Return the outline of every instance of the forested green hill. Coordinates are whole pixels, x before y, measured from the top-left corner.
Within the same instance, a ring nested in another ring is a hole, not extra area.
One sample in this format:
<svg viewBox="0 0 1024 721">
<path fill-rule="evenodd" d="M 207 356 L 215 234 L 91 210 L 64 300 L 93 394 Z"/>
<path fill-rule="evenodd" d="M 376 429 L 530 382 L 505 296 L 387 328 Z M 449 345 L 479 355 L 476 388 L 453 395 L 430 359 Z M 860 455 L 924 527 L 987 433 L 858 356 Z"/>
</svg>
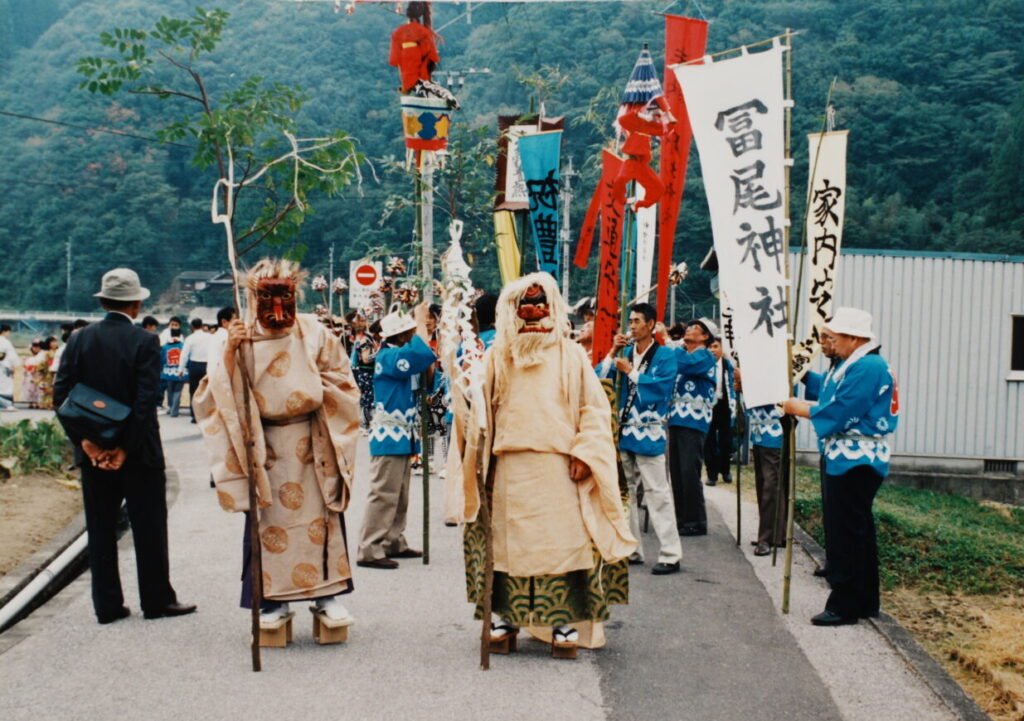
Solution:
<svg viewBox="0 0 1024 721">
<path fill-rule="evenodd" d="M 819 129 L 828 86 L 835 76 L 838 126 L 851 129 L 846 241 L 849 246 L 1024 254 L 1024 83 L 1024 0 L 858 0 L 704 0 L 700 6 L 710 21 L 709 52 L 756 41 L 790 27 L 805 31 L 795 39 L 794 190 L 806 186 L 804 133 Z M 0 288 L 0 307 L 64 308 L 67 243 L 72 258 L 71 308 L 90 308 L 99 273 L 115 264 L 132 264 L 158 292 L 180 271 L 223 267 L 222 235 L 208 221 L 213 177 L 190 166 L 188 148 L 0 115 L 4 161 L 0 170 L 0 241 L 7 281 Z M 216 91 L 251 75 L 300 84 L 312 98 L 301 114 L 302 133 L 314 134 L 340 127 L 358 138 L 380 181 L 366 168 L 361 198 L 355 186 L 335 198 L 319 198 L 302 232 L 309 267 L 324 268 L 331 242 L 343 261 L 383 247 L 398 252 L 409 243 L 413 218 L 407 209 L 385 215 L 385 200 L 394 195 L 410 195 L 410 179 L 380 159 L 402 155 L 395 71 L 387 65 L 388 37 L 402 17 L 379 5 L 360 6 L 352 16 L 332 13 L 330 3 L 294 4 L 280 0 L 210 0 L 232 14 L 223 44 L 199 65 Z M 664 0 L 627 3 L 475 5 L 470 23 L 460 19 L 443 30 L 442 69 L 490 68 L 491 74 L 468 77 L 456 134 L 494 127 L 496 114 L 526 110 L 531 91 L 517 79 L 555 66 L 569 80 L 545 100 L 548 114 L 568 116 L 565 152 L 584 173 L 578 181 L 572 224 L 578 228 L 595 180 L 596 151 L 609 132 L 619 94 L 643 41 L 660 54 Z M 100 52 L 97 34 L 121 26 L 150 27 L 160 15 L 185 16 L 196 3 L 178 0 L 0 0 L 0 111 L 92 128 L 110 128 L 150 138 L 161 125 L 181 116 L 175 101 L 119 94 L 112 99 L 78 91 L 74 61 Z M 711 242 L 695 149 L 678 233 L 678 257 L 696 264 Z M 497 280 L 485 210 L 490 199 L 483 192 L 461 199 L 479 282 L 495 287 Z M 466 7 L 434 4 L 436 28 Z M 611 91 L 595 108 L 599 123 L 578 122 L 603 88 Z M 574 280 L 574 295 L 591 290 L 594 274 L 580 272 Z M 686 290 L 696 301 L 707 297 L 706 284 L 694 282 Z M 794 191 L 793 218 L 801 218 L 800 192 Z M 444 212 L 438 210 L 436 235 L 443 236 Z"/>
</svg>

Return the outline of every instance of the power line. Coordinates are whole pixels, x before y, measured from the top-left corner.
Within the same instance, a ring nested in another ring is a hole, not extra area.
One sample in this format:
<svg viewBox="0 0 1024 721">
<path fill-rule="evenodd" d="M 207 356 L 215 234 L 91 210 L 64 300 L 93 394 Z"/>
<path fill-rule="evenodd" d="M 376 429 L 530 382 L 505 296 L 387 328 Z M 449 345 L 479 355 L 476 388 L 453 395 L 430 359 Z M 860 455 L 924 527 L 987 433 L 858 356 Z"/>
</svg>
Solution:
<svg viewBox="0 0 1024 721">
<path fill-rule="evenodd" d="M 108 129 L 77 125 L 75 124 L 0 110 L 0 115 L 15 118 L 70 128 L 87 132 L 92 132 L 112 134 L 162 145 L 167 145 L 190 149 L 195 149 L 196 146 L 182 144 L 134 134 L 112 129 Z"/>
</svg>

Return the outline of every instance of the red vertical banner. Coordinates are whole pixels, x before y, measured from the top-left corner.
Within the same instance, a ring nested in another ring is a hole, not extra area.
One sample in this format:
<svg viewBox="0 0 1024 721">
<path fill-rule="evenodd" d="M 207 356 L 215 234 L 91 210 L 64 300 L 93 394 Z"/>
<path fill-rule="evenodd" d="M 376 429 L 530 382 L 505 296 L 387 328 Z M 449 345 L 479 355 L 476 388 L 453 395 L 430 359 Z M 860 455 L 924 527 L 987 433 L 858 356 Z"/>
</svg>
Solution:
<svg viewBox="0 0 1024 721">
<path fill-rule="evenodd" d="M 665 61 L 664 92 L 672 114 L 677 120 L 674 130 L 663 137 L 661 156 L 660 177 L 665 189 L 659 207 L 659 220 L 657 312 L 659 318 L 664 318 L 668 294 L 668 278 L 671 268 L 675 233 L 685 182 L 692 133 L 680 84 L 670 66 L 702 57 L 706 49 L 708 22 L 675 15 L 665 15 Z"/>
<path fill-rule="evenodd" d="M 600 215 L 601 225 L 600 256 L 596 311 L 592 348 L 592 357 L 595 364 L 604 358 L 611 349 L 614 335 L 618 330 L 619 316 L 622 233 L 624 213 L 624 198 L 617 198 L 612 189 L 615 179 L 619 173 L 624 159 L 607 150 L 603 150 L 601 181 L 595 194 L 600 193 Z M 630 299 L 620 299 L 624 303 Z"/>
</svg>

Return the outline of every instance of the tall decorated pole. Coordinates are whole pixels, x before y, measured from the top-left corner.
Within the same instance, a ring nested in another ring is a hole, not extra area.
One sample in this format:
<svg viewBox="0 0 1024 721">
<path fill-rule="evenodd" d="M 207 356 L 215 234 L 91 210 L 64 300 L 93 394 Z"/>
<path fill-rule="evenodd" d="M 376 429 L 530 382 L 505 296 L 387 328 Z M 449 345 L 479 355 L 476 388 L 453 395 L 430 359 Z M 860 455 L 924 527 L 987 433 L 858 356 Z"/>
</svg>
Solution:
<svg viewBox="0 0 1024 721">
<path fill-rule="evenodd" d="M 407 165 L 413 165 L 416 215 L 415 228 L 415 241 L 419 248 L 420 273 L 423 286 L 422 298 L 430 303 L 433 291 L 433 172 L 438 151 L 446 150 L 451 121 L 451 112 L 460 106 L 450 91 L 431 81 L 432 73 L 440 61 L 432 25 L 430 2 L 409 2 L 406 10 L 407 22 L 396 29 L 391 36 L 389 63 L 399 69 L 403 128 L 407 153 Z M 429 564 L 430 463 L 429 400 L 431 372 L 427 371 L 420 376 L 420 426 L 423 491 L 423 564 Z"/>
</svg>

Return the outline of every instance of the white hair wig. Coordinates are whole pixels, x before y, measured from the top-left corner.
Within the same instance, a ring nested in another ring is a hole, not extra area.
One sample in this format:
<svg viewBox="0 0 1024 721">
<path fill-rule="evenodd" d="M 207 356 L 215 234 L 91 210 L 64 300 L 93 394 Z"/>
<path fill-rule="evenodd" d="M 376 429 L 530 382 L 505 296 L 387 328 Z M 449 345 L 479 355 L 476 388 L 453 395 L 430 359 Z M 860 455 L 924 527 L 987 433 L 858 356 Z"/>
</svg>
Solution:
<svg viewBox="0 0 1024 721">
<path fill-rule="evenodd" d="M 492 352 L 496 355 L 497 387 L 499 395 L 504 384 L 505 371 L 512 366 L 529 367 L 542 362 L 542 352 L 552 346 L 572 342 L 567 337 L 566 331 L 569 327 L 569 311 L 553 277 L 547 272 L 534 272 L 510 282 L 502 288 L 496 307 L 496 336 Z M 544 333 L 519 333 L 525 322 L 516 315 L 520 303 L 528 288 L 534 285 L 540 286 L 546 297 L 549 313 L 549 317 L 541 321 L 541 325 L 551 331 Z"/>
</svg>

